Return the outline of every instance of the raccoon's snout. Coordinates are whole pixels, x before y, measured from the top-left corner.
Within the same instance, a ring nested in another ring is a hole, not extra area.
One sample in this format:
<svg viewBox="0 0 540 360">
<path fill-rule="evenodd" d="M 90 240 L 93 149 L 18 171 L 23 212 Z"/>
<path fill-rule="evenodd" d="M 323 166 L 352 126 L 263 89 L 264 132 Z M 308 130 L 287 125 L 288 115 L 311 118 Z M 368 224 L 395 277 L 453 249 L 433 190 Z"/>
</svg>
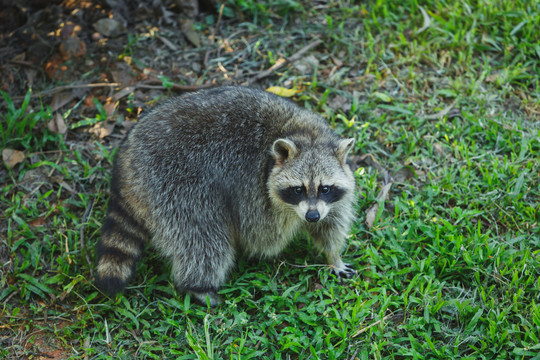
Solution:
<svg viewBox="0 0 540 360">
<path fill-rule="evenodd" d="M 305 217 L 308 222 L 316 222 L 320 219 L 320 215 L 318 211 L 319 210 L 310 210 L 306 213 Z"/>
</svg>

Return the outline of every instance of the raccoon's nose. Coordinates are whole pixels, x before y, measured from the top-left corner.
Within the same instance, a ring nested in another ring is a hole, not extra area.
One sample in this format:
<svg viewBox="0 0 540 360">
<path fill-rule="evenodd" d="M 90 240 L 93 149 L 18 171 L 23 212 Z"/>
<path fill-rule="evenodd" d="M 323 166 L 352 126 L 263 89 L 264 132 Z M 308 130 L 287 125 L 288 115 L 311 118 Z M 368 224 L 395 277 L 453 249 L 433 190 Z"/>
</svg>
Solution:
<svg viewBox="0 0 540 360">
<path fill-rule="evenodd" d="M 306 213 L 305 217 L 308 222 L 316 222 L 320 219 L 320 215 L 318 211 L 316 210 L 310 210 Z"/>
</svg>

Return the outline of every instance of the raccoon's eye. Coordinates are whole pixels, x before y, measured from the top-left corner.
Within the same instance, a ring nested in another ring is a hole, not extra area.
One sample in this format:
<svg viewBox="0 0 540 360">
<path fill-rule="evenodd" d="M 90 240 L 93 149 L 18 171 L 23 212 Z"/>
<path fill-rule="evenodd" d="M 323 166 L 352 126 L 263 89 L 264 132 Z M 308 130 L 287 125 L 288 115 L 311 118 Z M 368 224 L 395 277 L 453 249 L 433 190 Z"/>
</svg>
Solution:
<svg viewBox="0 0 540 360">
<path fill-rule="evenodd" d="M 294 187 L 294 193 L 297 194 L 301 194 L 303 192 L 303 188 L 301 187 Z"/>
<path fill-rule="evenodd" d="M 330 192 L 331 188 L 330 186 L 321 186 L 320 191 L 323 194 L 328 194 Z"/>
</svg>

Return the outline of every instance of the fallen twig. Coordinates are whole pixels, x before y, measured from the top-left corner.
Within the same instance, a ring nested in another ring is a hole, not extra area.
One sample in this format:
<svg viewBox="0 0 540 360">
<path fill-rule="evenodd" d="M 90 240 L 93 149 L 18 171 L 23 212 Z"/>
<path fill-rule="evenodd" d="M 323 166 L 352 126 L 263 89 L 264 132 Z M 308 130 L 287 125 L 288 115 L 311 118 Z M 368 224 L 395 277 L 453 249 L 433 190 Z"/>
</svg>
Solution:
<svg viewBox="0 0 540 360">
<path fill-rule="evenodd" d="M 25 66 L 36 70 L 39 70 L 39 66 L 34 65 L 33 63 L 29 61 L 17 60 L 12 59 L 8 62 L 15 65 Z"/>
<path fill-rule="evenodd" d="M 371 328 L 377 325 L 383 321 L 386 321 L 394 315 L 395 314 L 390 314 L 385 316 L 381 319 L 366 327 L 360 329 L 355 333 L 352 335 L 352 339 L 353 338 L 365 332 Z"/>
<path fill-rule="evenodd" d="M 177 51 L 178 49 L 178 47 L 169 40 L 164 37 L 160 35 L 158 35 L 157 38 L 159 38 L 167 47 L 173 51 Z"/>
<path fill-rule="evenodd" d="M 211 83 L 207 83 L 199 85 L 188 85 L 172 84 L 170 88 L 162 85 L 162 81 L 156 78 L 139 83 L 135 85 L 135 88 L 142 89 L 159 89 L 164 90 L 168 89 L 180 91 L 194 91 L 211 87 L 216 86 L 216 84 Z"/>
<path fill-rule="evenodd" d="M 359 348 L 357 348 L 354 353 L 352 357 L 351 356 L 350 360 L 355 360 L 356 358 L 357 353 L 359 352 Z"/>
<path fill-rule="evenodd" d="M 221 4 L 221 5 L 217 21 L 212 33 L 209 39 L 211 44 L 214 44 L 215 38 L 215 36 L 218 30 L 222 16 L 224 8 L 224 4 Z M 204 68 L 207 68 L 207 66 L 209 55 L 211 53 L 212 49 L 209 48 L 206 52 L 205 55 L 203 63 Z"/>
<path fill-rule="evenodd" d="M 201 89 L 217 86 L 212 83 L 207 83 L 200 85 L 188 85 L 172 84 L 170 88 L 162 85 L 162 81 L 158 79 L 152 79 L 129 87 L 133 89 L 133 92 L 136 89 L 158 89 L 163 90 L 170 89 L 178 91 L 195 91 Z M 32 98 L 50 96 L 61 92 L 67 90 L 85 88 L 114 87 L 119 87 L 123 84 L 117 83 L 91 83 L 87 84 L 66 85 L 60 86 L 31 95 Z M 17 101 L 23 100 L 26 96 L 15 96 L 11 98 Z"/>
<path fill-rule="evenodd" d="M 426 119 L 432 120 L 439 119 L 440 119 L 447 115 L 453 108 L 456 105 L 457 101 L 458 100 L 456 100 L 452 102 L 452 103 L 442 110 L 434 114 L 422 116 Z"/>
<path fill-rule="evenodd" d="M 252 78 L 248 80 L 247 84 L 251 84 L 268 76 L 282 67 L 286 64 L 294 62 L 298 60 L 308 51 L 322 43 L 322 39 L 316 39 L 316 40 L 307 45 L 294 54 L 288 58 L 281 58 L 277 60 L 275 64 L 266 70 L 262 71 Z"/>
<path fill-rule="evenodd" d="M 84 84 L 66 85 L 60 86 L 47 90 L 42 91 L 31 95 L 32 98 L 47 96 L 53 95 L 66 90 L 83 88 L 87 88 L 110 87 L 117 87 L 122 85 L 119 83 L 90 83 L 88 84 Z M 26 96 L 15 96 L 11 98 L 14 100 L 23 100 Z"/>
</svg>

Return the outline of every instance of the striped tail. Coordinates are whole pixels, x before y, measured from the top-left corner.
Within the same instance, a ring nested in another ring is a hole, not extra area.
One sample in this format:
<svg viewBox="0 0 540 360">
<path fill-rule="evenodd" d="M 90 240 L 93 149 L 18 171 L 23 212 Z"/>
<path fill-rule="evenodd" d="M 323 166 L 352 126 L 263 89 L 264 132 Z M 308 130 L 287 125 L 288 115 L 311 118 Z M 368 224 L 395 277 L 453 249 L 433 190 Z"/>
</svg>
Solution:
<svg viewBox="0 0 540 360">
<path fill-rule="evenodd" d="M 134 214 L 130 212 L 128 206 L 123 206 L 123 202 L 117 196 L 113 196 L 110 200 L 107 217 L 102 228 L 101 238 L 97 246 L 97 284 L 106 294 L 113 295 L 122 291 L 134 273 L 137 260 L 141 257 L 143 250 L 145 241 L 148 237 L 148 232 L 144 225 L 134 217 Z"/>
</svg>

